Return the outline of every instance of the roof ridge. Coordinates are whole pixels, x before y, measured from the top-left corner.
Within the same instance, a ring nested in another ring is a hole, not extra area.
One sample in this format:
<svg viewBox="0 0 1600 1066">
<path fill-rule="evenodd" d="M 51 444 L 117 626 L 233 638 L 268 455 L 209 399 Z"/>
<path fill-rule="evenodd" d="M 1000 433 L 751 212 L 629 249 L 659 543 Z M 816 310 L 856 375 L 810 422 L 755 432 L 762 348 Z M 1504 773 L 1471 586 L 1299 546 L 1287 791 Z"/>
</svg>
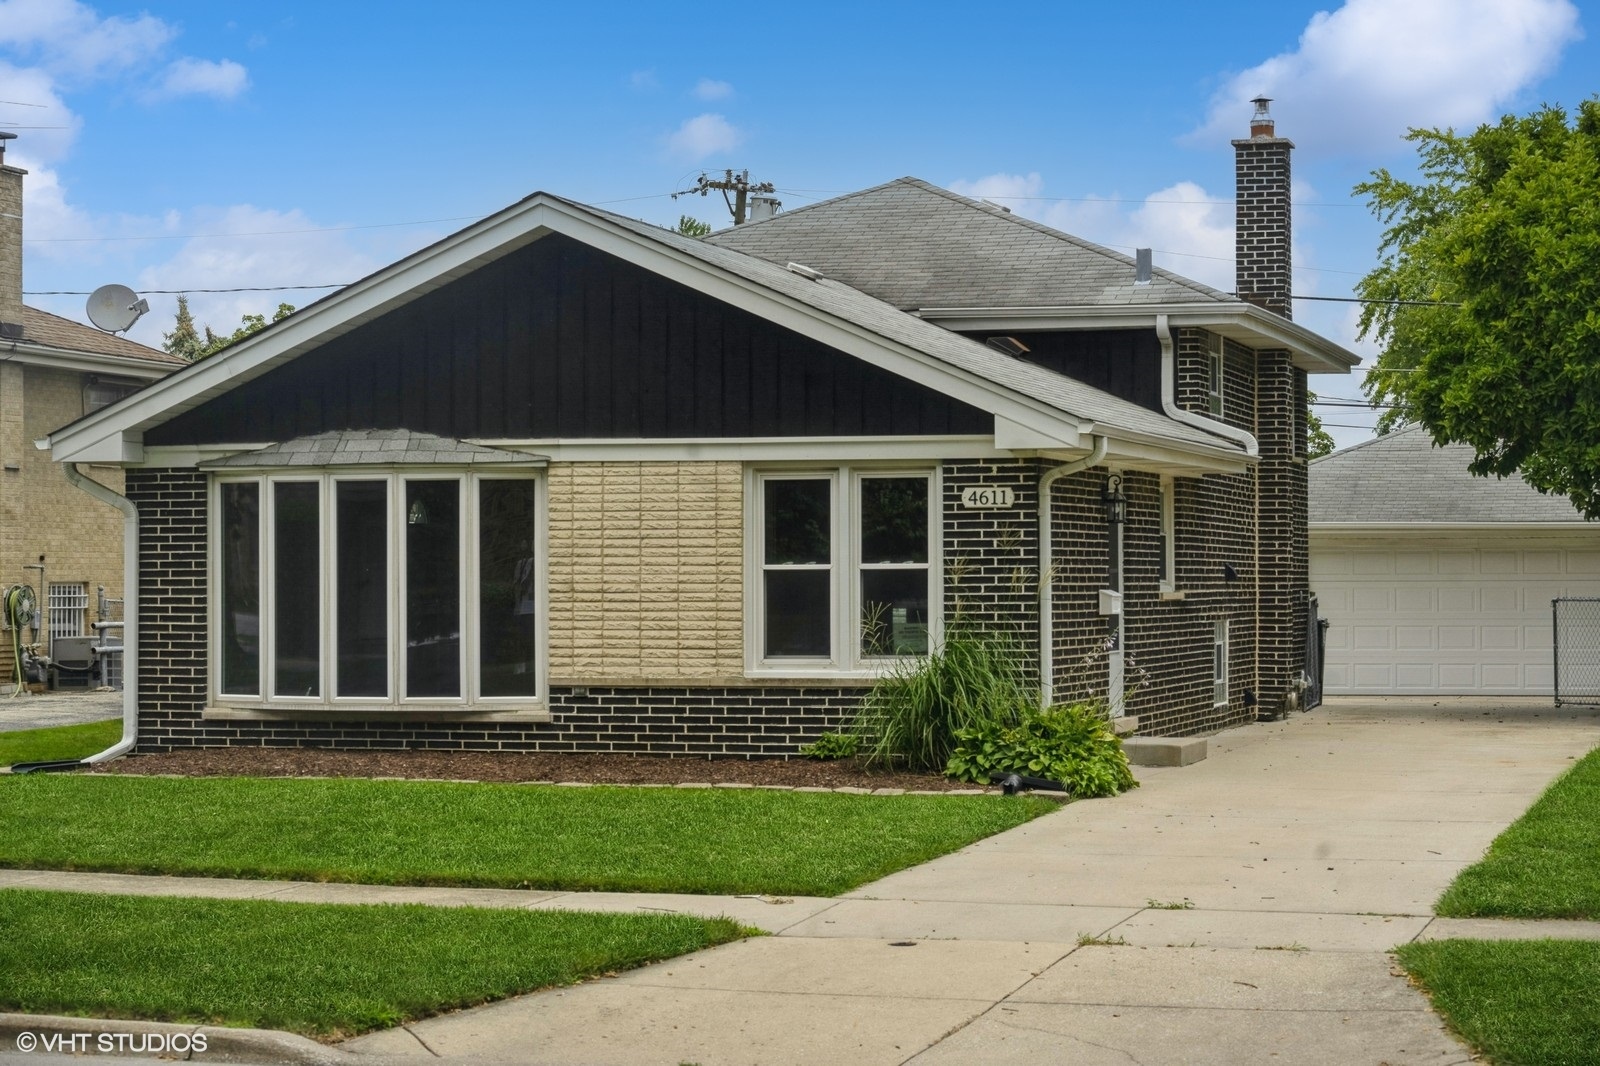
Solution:
<svg viewBox="0 0 1600 1066">
<path fill-rule="evenodd" d="M 746 232 L 753 228 L 819 208 L 850 200 L 883 190 L 893 186 L 908 183 L 926 184 L 919 179 L 907 176 L 878 184 L 868 188 L 841 194 L 787 211 L 783 211 L 766 218 L 758 220 L 748 220 L 741 224 L 726 226 L 707 235 L 709 239 L 735 231 Z"/>
<path fill-rule="evenodd" d="M 1339 457 L 1346 456 L 1374 445 L 1386 442 L 1415 431 L 1424 431 L 1425 427 L 1418 423 L 1411 423 L 1374 436 L 1351 446 L 1337 450 L 1311 460 L 1310 464 L 1319 464 Z"/>
</svg>

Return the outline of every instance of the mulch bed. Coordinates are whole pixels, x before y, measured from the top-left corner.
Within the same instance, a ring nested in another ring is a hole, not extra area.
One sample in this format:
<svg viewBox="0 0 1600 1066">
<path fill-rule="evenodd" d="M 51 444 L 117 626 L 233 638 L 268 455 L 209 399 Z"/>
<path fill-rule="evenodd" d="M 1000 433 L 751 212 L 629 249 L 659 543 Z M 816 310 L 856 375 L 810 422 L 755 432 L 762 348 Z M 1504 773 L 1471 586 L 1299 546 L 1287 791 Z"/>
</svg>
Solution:
<svg viewBox="0 0 1600 1066">
<path fill-rule="evenodd" d="M 324 777 L 439 779 L 493 782 L 582 782 L 605 784 L 735 783 L 757 785 L 948 791 L 976 786 L 934 775 L 864 767 L 859 760 L 674 758 L 590 753 L 546 754 L 444 751 L 337 751 L 297 748 L 226 747 L 133 755 L 101 765 L 92 772 L 194 776 Z"/>
</svg>

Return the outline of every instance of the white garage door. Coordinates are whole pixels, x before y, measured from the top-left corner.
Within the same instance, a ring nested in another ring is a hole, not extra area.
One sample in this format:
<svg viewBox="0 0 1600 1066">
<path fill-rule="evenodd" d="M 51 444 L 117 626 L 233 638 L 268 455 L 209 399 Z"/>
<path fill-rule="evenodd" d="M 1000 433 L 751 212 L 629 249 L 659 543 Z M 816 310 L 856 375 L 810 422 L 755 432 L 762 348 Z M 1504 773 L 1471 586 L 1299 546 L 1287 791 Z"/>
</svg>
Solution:
<svg viewBox="0 0 1600 1066">
<path fill-rule="evenodd" d="M 1555 548 L 1519 549 L 1500 547 L 1330 547 L 1312 545 L 1311 582 L 1322 616 L 1329 620 L 1325 690 L 1331 694 L 1551 694 L 1553 684 L 1551 599 L 1563 595 L 1600 595 L 1600 550 Z"/>
</svg>

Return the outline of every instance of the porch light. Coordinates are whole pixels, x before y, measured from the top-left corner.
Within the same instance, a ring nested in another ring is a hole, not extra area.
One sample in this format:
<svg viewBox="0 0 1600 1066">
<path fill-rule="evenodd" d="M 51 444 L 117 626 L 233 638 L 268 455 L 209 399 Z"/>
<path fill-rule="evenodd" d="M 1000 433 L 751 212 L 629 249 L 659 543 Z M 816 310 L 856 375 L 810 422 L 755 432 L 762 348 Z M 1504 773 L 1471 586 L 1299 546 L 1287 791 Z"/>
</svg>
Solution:
<svg viewBox="0 0 1600 1066">
<path fill-rule="evenodd" d="M 1102 495 L 1102 501 L 1106 511 L 1108 523 L 1114 526 L 1125 522 L 1127 501 L 1122 489 L 1123 480 L 1121 475 L 1113 474 L 1107 478 Z"/>
</svg>

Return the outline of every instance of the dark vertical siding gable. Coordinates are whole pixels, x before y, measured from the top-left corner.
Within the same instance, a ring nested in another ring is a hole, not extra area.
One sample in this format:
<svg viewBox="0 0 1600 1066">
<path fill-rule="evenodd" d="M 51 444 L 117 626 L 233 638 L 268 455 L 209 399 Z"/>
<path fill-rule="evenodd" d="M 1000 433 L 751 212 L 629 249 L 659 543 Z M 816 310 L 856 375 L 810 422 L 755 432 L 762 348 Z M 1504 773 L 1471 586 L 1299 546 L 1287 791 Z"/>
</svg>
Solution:
<svg viewBox="0 0 1600 1066">
<path fill-rule="evenodd" d="M 162 445 L 281 440 L 329 430 L 407 428 L 458 438 L 701 438 L 757 436 L 982 434 L 992 431 L 992 418 L 983 412 L 560 235 L 551 235 L 473 272 L 146 433 L 146 444 Z"/>
<path fill-rule="evenodd" d="M 1063 374 L 1154 411 L 1162 411 L 1160 392 L 1160 346 L 1154 330 L 1101 330 L 1037 332 L 1008 332 L 1030 349 L 1023 359 Z M 981 343 L 997 332 L 991 331 L 969 331 L 965 334 Z"/>
</svg>

